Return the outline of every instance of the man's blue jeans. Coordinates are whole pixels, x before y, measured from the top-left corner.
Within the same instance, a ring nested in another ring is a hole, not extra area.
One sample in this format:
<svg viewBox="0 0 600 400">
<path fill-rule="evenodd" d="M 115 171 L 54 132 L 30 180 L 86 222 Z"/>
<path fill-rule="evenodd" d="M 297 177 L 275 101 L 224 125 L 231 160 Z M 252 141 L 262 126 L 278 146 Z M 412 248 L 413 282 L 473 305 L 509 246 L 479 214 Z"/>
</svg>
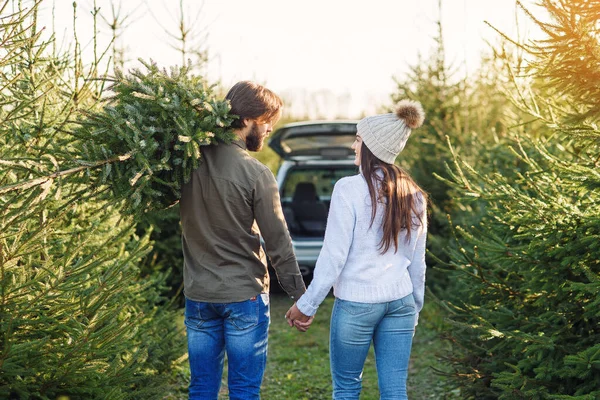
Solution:
<svg viewBox="0 0 600 400">
<path fill-rule="evenodd" d="M 267 339 L 270 320 L 268 294 L 262 294 L 246 301 L 234 303 L 215 303 L 197 302 L 186 298 L 185 323 L 187 329 L 188 349 L 191 374 L 191 380 L 189 388 L 189 399 L 217 400 L 220 387 L 224 363 L 224 356 L 226 351 L 228 360 L 228 387 L 231 400 L 248 400 L 260 399 L 260 390 L 267 358 Z"/>
<path fill-rule="evenodd" d="M 416 314 L 414 298 L 411 294 L 403 298 L 385 303 L 361 303 L 342 300 L 336 298 L 332 312 L 330 332 L 330 359 L 333 384 L 333 398 L 337 400 L 358 399 L 362 386 L 362 371 L 372 340 L 374 345 L 380 395 L 380 399 L 407 399 L 406 382 Z"/>
</svg>

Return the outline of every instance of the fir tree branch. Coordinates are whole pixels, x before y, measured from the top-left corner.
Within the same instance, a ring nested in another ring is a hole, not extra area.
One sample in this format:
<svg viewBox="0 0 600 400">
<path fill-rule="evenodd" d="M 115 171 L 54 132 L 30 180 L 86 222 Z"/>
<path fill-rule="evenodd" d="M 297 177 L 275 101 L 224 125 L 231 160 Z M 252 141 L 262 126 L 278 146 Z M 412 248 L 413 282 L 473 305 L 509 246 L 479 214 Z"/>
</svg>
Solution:
<svg viewBox="0 0 600 400">
<path fill-rule="evenodd" d="M 107 160 L 89 163 L 88 161 L 84 163 L 88 164 L 66 170 L 53 173 L 42 177 L 19 183 L 0 187 L 0 194 L 7 193 L 16 190 L 25 190 L 33 187 L 42 185 L 49 181 L 53 180 L 56 178 L 68 175 L 82 171 L 99 167 L 110 164 L 127 160 L 131 158 L 131 154 L 130 153 Z"/>
</svg>

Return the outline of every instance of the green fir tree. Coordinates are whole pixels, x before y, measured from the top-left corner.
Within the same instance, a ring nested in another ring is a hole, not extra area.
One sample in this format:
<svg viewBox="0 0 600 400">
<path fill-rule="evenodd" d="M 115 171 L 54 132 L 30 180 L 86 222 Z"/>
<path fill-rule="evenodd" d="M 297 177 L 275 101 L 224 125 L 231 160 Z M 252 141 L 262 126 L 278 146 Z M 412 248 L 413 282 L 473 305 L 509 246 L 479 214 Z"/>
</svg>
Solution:
<svg viewBox="0 0 600 400">
<path fill-rule="evenodd" d="M 581 0 L 541 0 L 541 4 L 550 16 L 550 22 L 543 22 L 527 11 L 545 35 L 545 39 L 522 44 L 513 42 L 524 54 L 523 63 L 516 65 L 506 51 L 497 51 L 499 59 L 505 61 L 512 86 L 509 93 L 513 102 L 527 118 L 514 115 L 512 145 L 490 148 L 487 156 L 467 161 L 457 154 L 450 172 L 459 206 L 478 202 L 482 215 L 478 224 L 456 226 L 456 246 L 450 251 L 451 278 L 458 288 L 448 306 L 452 328 L 447 335 L 453 345 L 453 352 L 448 356 L 466 399 L 555 399 L 590 400 L 600 398 L 600 239 L 600 132 L 598 128 L 600 100 L 600 46 L 598 32 L 600 17 L 600 2 Z M 491 173 L 483 163 L 498 154 L 505 158 L 509 149 L 514 161 Z"/>
<path fill-rule="evenodd" d="M 27 3 L 7 0 L 0 2 L 0 182 L 0 399 L 55 399 L 63 395 L 73 399 L 136 399 L 162 398 L 170 391 L 184 354 L 185 339 L 176 322 L 180 313 L 165 294 L 165 273 L 141 274 L 139 263 L 151 248 L 148 236 L 135 234 L 141 218 L 176 201 L 181 183 L 199 161 L 198 146 L 215 138 L 229 139 L 226 127 L 231 120 L 227 104 L 211 96 L 210 87 L 200 78 L 189 75 L 185 66 L 168 73 L 149 63 L 146 73 L 120 74 L 112 82 L 112 98 L 101 97 L 105 81 L 96 79 L 99 65 L 84 66 L 77 40 L 70 54 L 53 53 L 51 40 L 45 40 L 37 27 L 37 13 L 44 0 Z"/>
</svg>

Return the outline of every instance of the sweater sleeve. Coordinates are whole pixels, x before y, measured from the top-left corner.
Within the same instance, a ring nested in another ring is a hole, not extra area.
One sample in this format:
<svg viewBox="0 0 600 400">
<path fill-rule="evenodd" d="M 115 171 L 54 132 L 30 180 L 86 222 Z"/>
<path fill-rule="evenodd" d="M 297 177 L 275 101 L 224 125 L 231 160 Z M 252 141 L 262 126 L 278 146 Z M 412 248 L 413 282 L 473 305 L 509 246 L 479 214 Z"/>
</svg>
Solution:
<svg viewBox="0 0 600 400">
<path fill-rule="evenodd" d="M 417 315 L 415 321 L 416 326 L 418 323 L 419 314 L 424 304 L 425 281 L 426 265 L 425 260 L 426 248 L 427 226 L 427 216 L 425 200 L 421 199 L 423 203 L 422 208 L 423 212 L 421 220 L 421 225 L 418 227 L 416 243 L 412 258 L 408 270 L 413 287 L 413 294 L 416 306 Z"/>
<path fill-rule="evenodd" d="M 323 246 L 315 266 L 313 278 L 306 292 L 297 302 L 298 309 L 304 314 L 308 316 L 314 315 L 321 304 L 338 278 L 346 262 L 353 239 L 356 216 L 352 208 L 344 197 L 344 187 L 340 187 L 339 181 L 333 189 Z"/>
</svg>

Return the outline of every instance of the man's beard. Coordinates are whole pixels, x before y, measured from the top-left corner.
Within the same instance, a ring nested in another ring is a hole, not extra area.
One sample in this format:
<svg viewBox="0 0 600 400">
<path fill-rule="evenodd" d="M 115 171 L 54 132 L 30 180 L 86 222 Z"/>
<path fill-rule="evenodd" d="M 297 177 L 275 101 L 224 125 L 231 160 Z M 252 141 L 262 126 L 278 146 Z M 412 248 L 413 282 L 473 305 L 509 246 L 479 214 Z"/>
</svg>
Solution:
<svg viewBox="0 0 600 400">
<path fill-rule="evenodd" d="M 245 141 L 247 149 L 250 151 L 256 152 L 261 150 L 263 146 L 264 141 L 264 137 L 260 136 L 257 125 L 253 124 L 252 128 L 246 137 Z"/>
</svg>

